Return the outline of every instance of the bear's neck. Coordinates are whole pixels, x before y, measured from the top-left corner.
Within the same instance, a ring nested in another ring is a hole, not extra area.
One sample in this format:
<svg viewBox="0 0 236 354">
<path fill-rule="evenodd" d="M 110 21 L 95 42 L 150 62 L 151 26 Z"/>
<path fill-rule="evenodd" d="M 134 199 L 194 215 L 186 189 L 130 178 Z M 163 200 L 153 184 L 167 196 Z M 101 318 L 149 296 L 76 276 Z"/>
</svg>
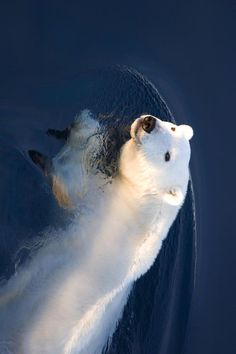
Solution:
<svg viewBox="0 0 236 354">
<path fill-rule="evenodd" d="M 162 208 L 162 200 L 161 196 L 158 192 L 154 182 L 150 180 L 148 173 L 145 173 L 145 167 L 140 160 L 142 158 L 135 149 L 136 147 L 132 140 L 123 147 L 121 154 L 119 166 L 119 173 L 114 179 L 112 183 L 108 188 L 109 192 L 107 193 L 108 198 L 105 203 L 112 213 L 108 215 L 113 214 L 112 219 L 115 218 L 121 222 L 125 223 L 127 221 L 130 226 L 134 225 L 134 227 L 139 229 L 139 231 L 144 232 L 149 228 L 153 221 L 157 218 L 157 214 Z"/>
<path fill-rule="evenodd" d="M 124 146 L 122 150 L 120 159 L 119 168 L 119 178 L 124 184 L 129 185 L 131 190 L 135 191 L 135 194 L 141 198 L 146 198 L 149 196 L 155 198 L 159 204 L 161 196 L 162 191 L 160 187 L 157 183 L 157 180 L 155 171 L 150 172 L 150 166 L 147 166 L 145 159 L 142 153 L 138 148 L 136 144 L 133 140 L 129 140 Z"/>
</svg>

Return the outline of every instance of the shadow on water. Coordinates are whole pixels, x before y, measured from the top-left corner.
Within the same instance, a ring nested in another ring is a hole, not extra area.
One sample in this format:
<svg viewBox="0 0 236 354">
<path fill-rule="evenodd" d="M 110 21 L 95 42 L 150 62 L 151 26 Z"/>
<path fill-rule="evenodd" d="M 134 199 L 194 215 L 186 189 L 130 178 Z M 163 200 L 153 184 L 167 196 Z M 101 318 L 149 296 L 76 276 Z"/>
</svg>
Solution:
<svg viewBox="0 0 236 354">
<path fill-rule="evenodd" d="M 50 227 L 64 227 L 71 216 L 58 207 L 44 178 L 37 168 L 32 164 L 26 152 L 30 149 L 39 150 L 49 156 L 54 156 L 63 144 L 59 141 L 51 138 L 46 134 L 47 128 L 64 129 L 69 125 L 80 110 L 88 108 L 95 114 L 108 131 L 108 141 L 104 154 L 110 173 L 115 174 L 117 157 L 121 146 L 128 137 L 125 133 L 126 127 L 141 114 L 148 113 L 159 117 L 164 120 L 173 120 L 171 113 L 153 85 L 141 75 L 132 69 L 124 67 L 117 67 L 80 73 L 77 77 L 52 85 L 41 85 L 36 88 L 29 84 L 23 92 L 19 89 L 6 99 L 0 109 L 1 124 L 0 147 L 0 169 L 1 173 L 0 200 L 0 212 L 1 242 L 0 246 L 1 268 L 1 276 L 7 278 L 14 273 L 16 263 L 22 263 L 27 257 L 27 242 L 36 237 L 43 237 L 42 231 Z M 148 273 L 136 282 L 112 341 L 110 348 L 104 351 L 109 354 L 150 353 L 166 354 L 181 353 L 185 338 L 194 280 L 195 256 L 195 229 L 194 202 L 192 188 L 190 183 L 187 197 L 183 206 L 156 261 Z"/>
</svg>

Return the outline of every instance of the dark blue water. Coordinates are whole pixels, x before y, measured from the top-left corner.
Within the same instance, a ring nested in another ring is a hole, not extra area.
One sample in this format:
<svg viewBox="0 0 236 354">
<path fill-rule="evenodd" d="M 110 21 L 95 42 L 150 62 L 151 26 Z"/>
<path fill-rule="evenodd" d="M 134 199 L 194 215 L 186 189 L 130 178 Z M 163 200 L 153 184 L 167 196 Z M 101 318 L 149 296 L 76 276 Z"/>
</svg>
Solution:
<svg viewBox="0 0 236 354">
<path fill-rule="evenodd" d="M 36 238 L 43 238 L 43 230 L 54 227 L 65 227 L 70 215 L 59 208 L 46 181 L 40 171 L 31 161 L 27 153 L 29 149 L 36 149 L 49 156 L 54 156 L 64 143 L 46 135 L 47 128 L 62 129 L 67 127 L 81 109 L 89 108 L 106 128 L 108 132 L 107 144 L 103 157 L 108 173 L 114 174 L 117 167 L 117 158 L 121 146 L 129 137 L 125 132 L 135 118 L 144 113 L 150 113 L 164 120 L 173 120 L 171 113 L 155 87 L 138 72 L 130 68 L 118 66 L 113 68 L 99 69 L 80 73 L 74 78 L 51 85 L 40 85 L 34 89 L 29 85 L 17 99 L 11 98 L 0 110 L 1 125 L 0 130 L 0 163 L 1 175 L 0 210 L 1 240 L 0 244 L 1 276 L 7 278 L 14 274 L 16 266 L 24 263 L 29 256 L 27 252 L 27 242 Z M 193 288 L 195 261 L 195 237 L 194 202 L 190 183 L 187 198 L 154 265 L 148 273 L 137 281 L 131 294 L 123 316 L 114 335 L 111 347 L 105 352 L 119 354 L 138 353 L 181 353 L 185 340 Z"/>
<path fill-rule="evenodd" d="M 67 216 L 58 209 L 42 176 L 29 161 L 24 153 L 27 149 L 34 148 L 53 156 L 60 148 L 59 142 L 48 138 L 44 131 L 50 127 L 64 128 L 77 110 L 84 92 L 98 94 L 93 86 L 97 76 L 91 72 L 90 68 L 110 64 L 125 64 L 137 68 L 152 80 L 165 98 L 178 122 L 187 122 L 193 126 L 195 135 L 191 143 L 192 151 L 191 167 L 194 181 L 198 227 L 196 279 L 190 321 L 184 334 L 189 296 L 180 297 L 165 287 L 167 309 L 174 309 L 175 317 L 171 316 L 167 327 L 167 321 L 162 322 L 155 311 L 155 307 L 165 303 L 154 299 L 161 293 L 156 291 L 152 302 L 143 301 L 142 292 L 148 291 L 148 281 L 140 292 L 140 298 L 134 296 L 139 312 L 143 308 L 142 316 L 154 309 L 150 322 L 136 319 L 129 333 L 126 321 L 121 328 L 130 334 L 119 339 L 135 352 L 142 344 L 162 346 L 163 353 L 168 345 L 176 347 L 172 352 L 178 354 L 179 345 L 186 334 L 185 354 L 236 354 L 235 320 L 236 316 L 235 253 L 236 246 L 235 231 L 236 227 L 234 187 L 236 175 L 235 160 L 235 92 L 236 72 L 235 67 L 236 55 L 235 44 L 236 21 L 235 0 L 164 1 L 127 2 L 50 1 L 44 2 L 24 0 L 20 1 L 2 1 L 0 5 L 0 101 L 1 113 L 0 118 L 1 162 L 1 250 L 2 273 L 10 275 L 14 271 L 15 253 L 24 238 L 32 237 L 50 225 L 65 224 Z M 180 274 L 188 274 L 179 283 L 192 285 L 188 278 L 192 271 L 185 258 L 192 260 L 192 246 L 188 245 L 190 251 L 184 253 L 183 262 L 188 270 L 176 267 Z M 183 317 L 181 313 L 181 306 L 169 306 L 170 294 L 183 305 Z M 101 97 L 112 97 L 109 91 L 100 84 Z M 165 263 L 172 270 L 174 261 Z M 110 87 L 116 87 L 116 82 L 110 80 Z M 193 238 L 181 238 L 191 243 Z M 130 96 L 130 102 L 135 102 L 135 98 Z M 75 83 L 78 75 L 80 85 Z"/>
</svg>

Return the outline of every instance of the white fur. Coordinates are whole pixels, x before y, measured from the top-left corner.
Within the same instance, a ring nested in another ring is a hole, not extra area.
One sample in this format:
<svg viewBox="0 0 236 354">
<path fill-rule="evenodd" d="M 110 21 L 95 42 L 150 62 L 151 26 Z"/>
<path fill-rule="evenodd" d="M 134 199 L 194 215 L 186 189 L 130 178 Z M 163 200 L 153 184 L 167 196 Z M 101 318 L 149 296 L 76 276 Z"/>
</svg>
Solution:
<svg viewBox="0 0 236 354">
<path fill-rule="evenodd" d="M 119 173 L 112 183 L 101 187 L 100 182 L 95 185 L 98 190 L 87 188 L 82 201 L 80 196 L 77 201 L 86 205 L 86 209 L 79 208 L 68 230 L 60 232 L 46 243 L 33 259 L 3 286 L 0 293 L 0 312 L 1 316 L 0 341 L 1 353 L 7 347 L 10 353 L 25 354 L 99 354 L 108 339 L 112 334 L 121 315 L 133 282 L 148 270 L 153 263 L 185 197 L 189 176 L 188 166 L 190 157 L 189 140 L 192 134 L 189 126 L 178 126 L 158 120 L 155 129 L 149 134 L 143 131 L 142 127 L 137 128 L 144 116 L 135 120 L 131 128 L 131 138 L 122 148 L 119 165 Z M 73 171 L 66 175 L 62 160 L 58 163 L 54 160 L 54 169 L 72 195 L 74 188 L 81 197 L 78 189 L 81 182 L 80 166 L 76 168 L 74 161 L 81 164 L 81 153 L 70 144 L 63 150 L 68 156 L 69 165 Z M 167 150 L 171 153 L 171 160 L 167 163 L 163 157 Z M 96 174 L 88 173 L 86 179 L 94 181 Z M 95 122 L 93 133 L 98 129 Z M 177 128 L 172 132 L 171 127 Z M 77 203 L 74 196 L 73 203 Z M 85 137 L 87 130 L 83 133 Z"/>
</svg>

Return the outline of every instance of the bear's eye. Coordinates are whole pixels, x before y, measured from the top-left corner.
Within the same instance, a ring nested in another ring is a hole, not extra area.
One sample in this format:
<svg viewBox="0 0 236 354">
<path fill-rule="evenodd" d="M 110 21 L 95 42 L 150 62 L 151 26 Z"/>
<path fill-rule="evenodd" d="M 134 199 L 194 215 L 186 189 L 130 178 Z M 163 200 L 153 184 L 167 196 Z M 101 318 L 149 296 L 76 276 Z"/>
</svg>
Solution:
<svg viewBox="0 0 236 354">
<path fill-rule="evenodd" d="M 151 133 L 151 132 L 155 127 L 156 123 L 156 119 L 154 117 L 150 116 L 146 116 L 143 120 L 142 123 L 142 127 L 145 132 L 150 133 Z"/>
<path fill-rule="evenodd" d="M 168 150 L 165 154 L 165 160 L 166 162 L 170 161 L 170 154 Z"/>
</svg>

